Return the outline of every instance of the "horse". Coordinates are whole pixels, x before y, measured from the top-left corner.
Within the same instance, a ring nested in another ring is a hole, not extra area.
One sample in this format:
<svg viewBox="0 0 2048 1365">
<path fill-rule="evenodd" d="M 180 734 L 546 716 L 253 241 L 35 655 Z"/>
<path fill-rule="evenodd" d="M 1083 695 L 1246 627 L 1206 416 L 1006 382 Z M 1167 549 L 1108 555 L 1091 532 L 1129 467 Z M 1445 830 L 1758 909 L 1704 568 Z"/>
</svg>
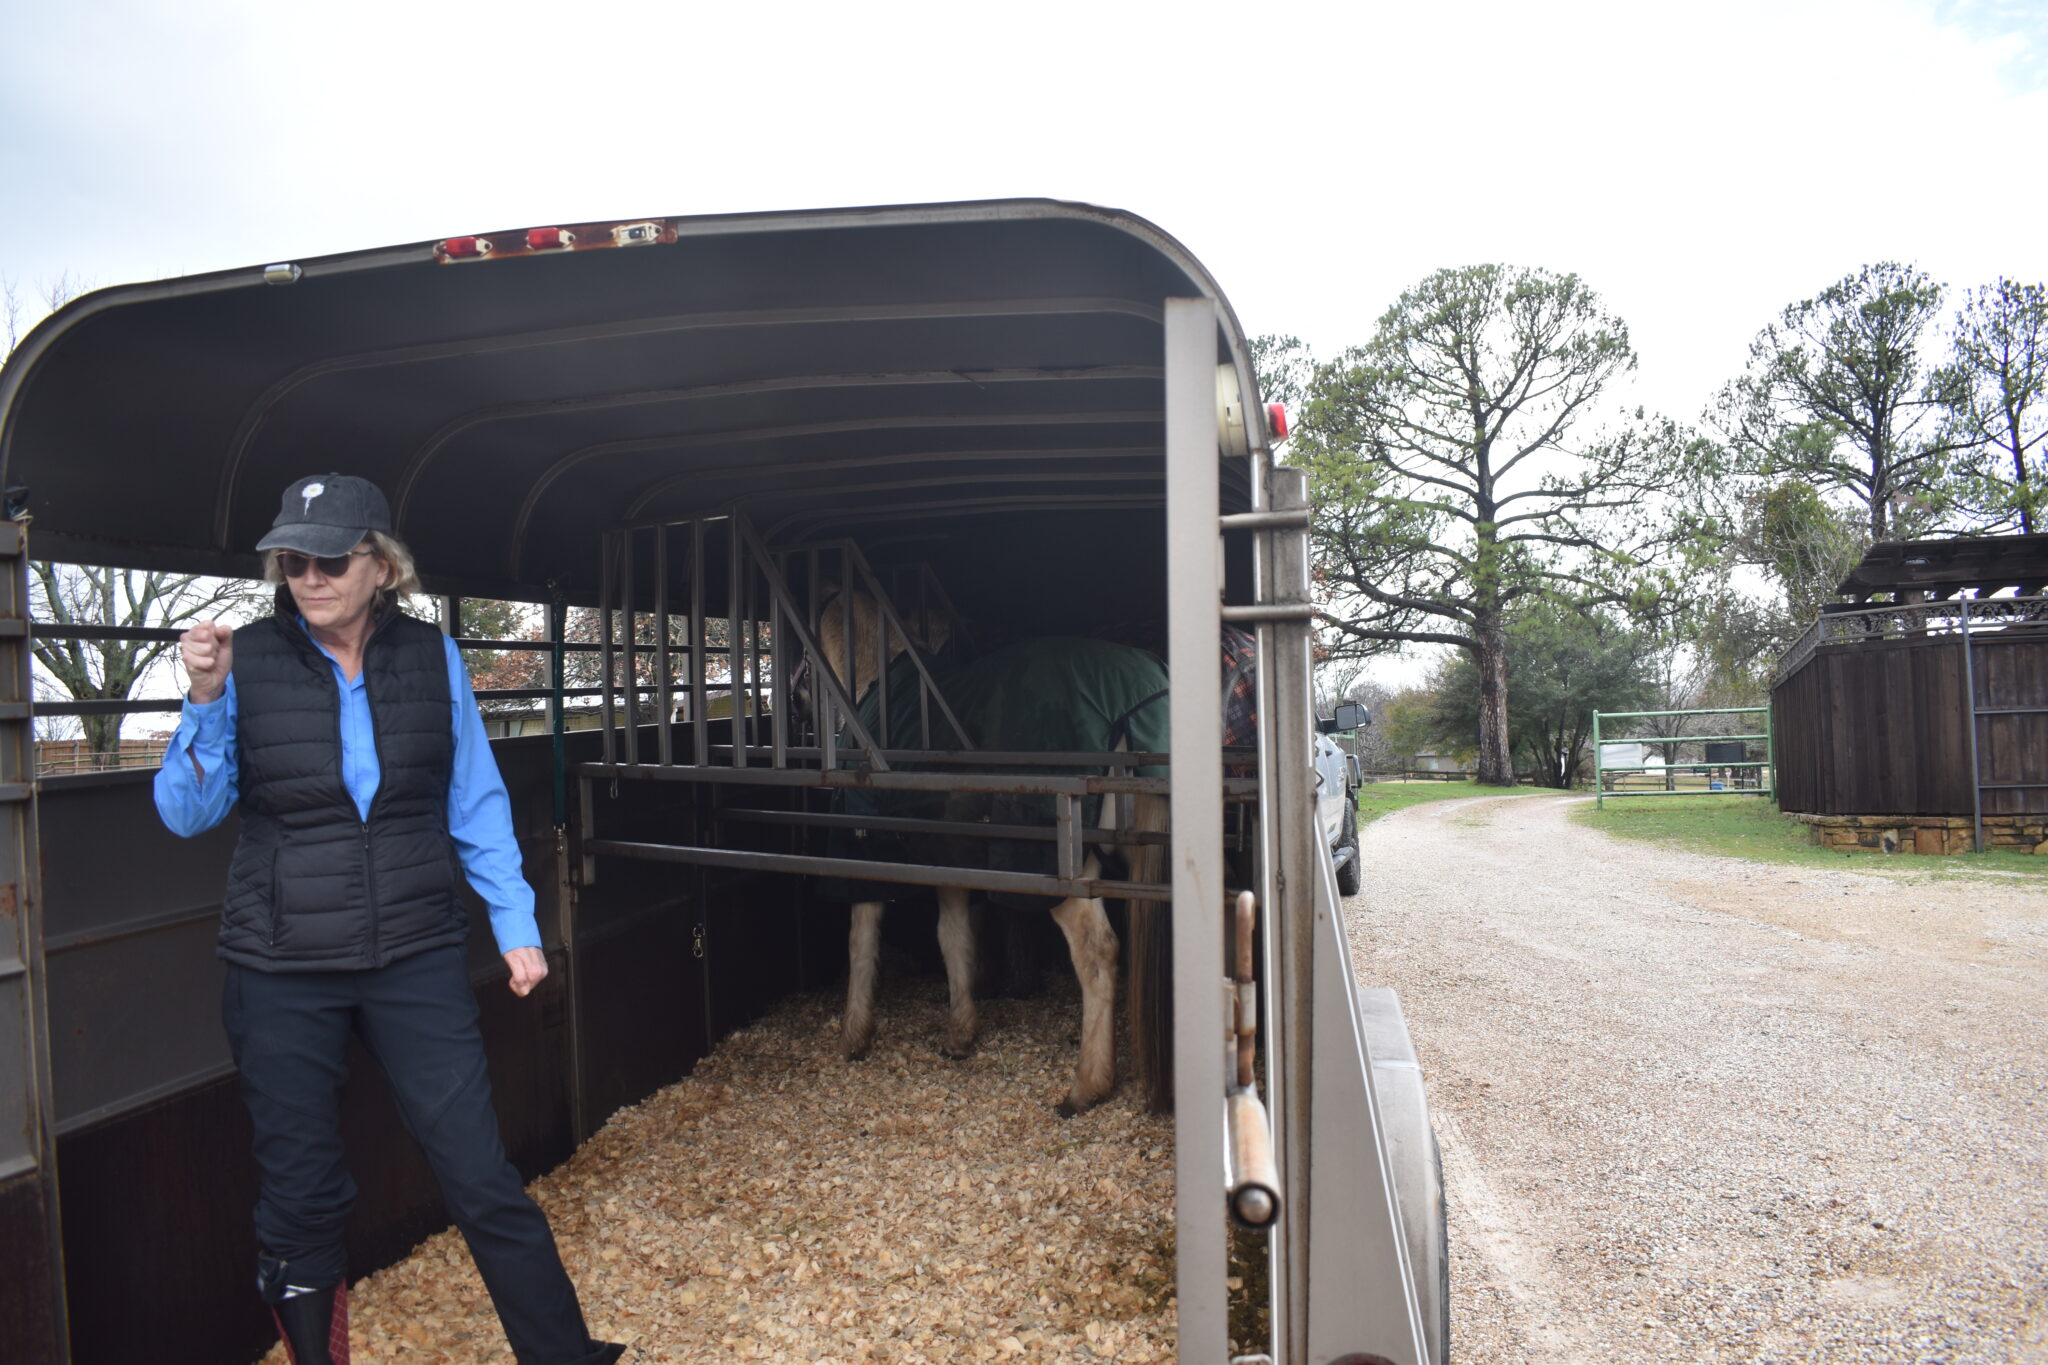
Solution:
<svg viewBox="0 0 2048 1365">
<path fill-rule="evenodd" d="M 1165 749 L 1167 673 L 1155 655 L 1130 646 L 1072 636 L 1022 641 L 967 663 L 931 662 L 934 680 L 978 747 L 993 751 L 1113 752 Z M 990 894 L 988 899 L 1013 913 L 1045 904 L 1064 937 L 1083 996 L 1080 1053 L 1073 1081 L 1057 1109 L 1067 1118 L 1101 1104 L 1116 1088 L 1114 1021 L 1119 945 L 1102 898 Z M 1128 1011 L 1139 1072 L 1154 1110 L 1170 1108 L 1170 993 L 1164 982 L 1170 956 L 1163 905 L 1134 900 L 1129 903 Z M 876 1035 L 874 999 L 882 920 L 893 887 L 855 882 L 849 937 L 849 975 L 840 1046 L 849 1061 L 865 1057 Z M 969 1054 L 980 1032 L 973 987 L 977 962 L 970 889 L 938 887 L 938 936 L 949 984 L 949 1012 L 939 1051 L 956 1060 Z M 846 607 L 835 592 L 821 610 L 818 643 L 824 666 L 849 685 L 871 734 L 876 730 L 881 618 L 870 598 L 857 590 L 852 597 L 854 670 L 847 668 Z M 1051 824 L 1051 798 L 956 793 L 942 801 L 890 800 L 887 810 L 968 823 Z M 1050 843 L 926 838 L 900 841 L 906 860 L 962 864 L 979 855 L 1017 870 L 1050 871 Z M 906 641 L 891 629 L 891 736 L 915 731 L 917 676 L 903 664 Z M 1162 882 L 1166 849 L 1155 840 L 1121 847 L 1125 875 L 1134 882 Z M 1169 826 L 1165 797 L 1141 793 L 1132 798 L 1132 830 L 1163 835 Z M 943 644 L 937 621 L 906 621 L 920 650 L 937 657 Z M 1097 878 L 1114 850 L 1093 846 L 1085 855 L 1082 876 Z M 1117 801 L 1098 797 L 1100 816 L 1083 818 L 1094 828 L 1115 829 Z M 880 793 L 848 793 L 849 801 L 881 815 Z"/>
</svg>

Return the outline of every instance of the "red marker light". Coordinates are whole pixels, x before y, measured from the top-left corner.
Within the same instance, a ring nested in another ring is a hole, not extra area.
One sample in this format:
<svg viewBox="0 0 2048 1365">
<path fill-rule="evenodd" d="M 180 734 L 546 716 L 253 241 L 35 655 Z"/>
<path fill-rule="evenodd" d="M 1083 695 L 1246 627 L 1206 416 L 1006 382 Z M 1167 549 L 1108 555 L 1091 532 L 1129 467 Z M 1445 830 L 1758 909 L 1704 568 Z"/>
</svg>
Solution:
<svg viewBox="0 0 2048 1365">
<path fill-rule="evenodd" d="M 575 235 L 568 230 L 556 227 L 529 229 L 525 235 L 526 244 L 529 250 L 548 250 L 568 247 L 574 245 Z"/>
<path fill-rule="evenodd" d="M 487 239 L 472 236 L 448 239 L 442 243 L 442 252 L 448 259 L 464 259 L 480 257 L 489 253 L 492 249 L 492 244 Z"/>
<path fill-rule="evenodd" d="M 1285 406 L 1279 403 L 1266 404 L 1267 423 L 1269 432 L 1273 440 L 1284 440 L 1288 438 L 1290 428 L 1288 415 Z"/>
</svg>

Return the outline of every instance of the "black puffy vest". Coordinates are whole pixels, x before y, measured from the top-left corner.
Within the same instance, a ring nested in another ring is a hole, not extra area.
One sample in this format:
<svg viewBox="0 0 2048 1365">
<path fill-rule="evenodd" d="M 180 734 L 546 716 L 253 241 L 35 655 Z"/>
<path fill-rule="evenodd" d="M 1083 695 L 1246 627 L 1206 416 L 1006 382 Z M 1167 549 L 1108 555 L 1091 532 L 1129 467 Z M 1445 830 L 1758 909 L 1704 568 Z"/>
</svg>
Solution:
<svg viewBox="0 0 2048 1365">
<path fill-rule="evenodd" d="M 456 893 L 461 871 L 445 816 L 454 755 L 449 676 L 441 633 L 432 625 L 393 611 L 379 622 L 365 648 L 363 667 L 381 774 L 367 822 L 360 816 L 343 779 L 338 686 L 332 666 L 293 616 L 280 614 L 236 631 L 233 641 L 239 796 L 243 830 L 231 862 L 218 953 L 232 962 L 272 971 L 363 969 L 466 939 L 468 917 Z"/>
</svg>

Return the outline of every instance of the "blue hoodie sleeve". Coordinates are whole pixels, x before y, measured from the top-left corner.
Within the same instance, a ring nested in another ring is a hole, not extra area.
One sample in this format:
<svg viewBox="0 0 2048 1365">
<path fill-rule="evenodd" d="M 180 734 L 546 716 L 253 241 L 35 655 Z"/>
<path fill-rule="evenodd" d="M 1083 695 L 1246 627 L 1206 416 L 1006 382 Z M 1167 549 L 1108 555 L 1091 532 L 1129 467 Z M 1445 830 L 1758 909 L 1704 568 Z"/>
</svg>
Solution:
<svg viewBox="0 0 2048 1365">
<path fill-rule="evenodd" d="M 179 727 L 167 748 L 154 783 L 154 797 L 162 821 L 174 834 L 188 838 L 215 827 L 225 818 L 238 799 L 236 747 L 236 696 L 233 676 L 228 677 L 223 696 L 203 705 L 185 701 Z"/>
<path fill-rule="evenodd" d="M 444 639 L 449 672 L 455 754 L 448 800 L 448 825 L 469 883 L 489 905 L 492 930 L 500 953 L 542 945 L 535 915 L 535 895 L 523 876 L 522 861 L 513 826 L 509 796 L 489 745 L 468 675 L 453 639 Z"/>
</svg>

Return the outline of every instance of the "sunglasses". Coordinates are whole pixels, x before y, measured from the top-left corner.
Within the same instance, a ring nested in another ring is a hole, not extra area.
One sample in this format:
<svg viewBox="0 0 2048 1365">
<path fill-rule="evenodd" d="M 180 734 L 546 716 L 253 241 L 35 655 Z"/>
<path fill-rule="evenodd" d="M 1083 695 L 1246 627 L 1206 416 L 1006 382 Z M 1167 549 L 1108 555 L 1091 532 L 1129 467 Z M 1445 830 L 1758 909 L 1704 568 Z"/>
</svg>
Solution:
<svg viewBox="0 0 2048 1365">
<path fill-rule="evenodd" d="M 296 552 L 283 551 L 277 554 L 277 564 L 288 580 L 302 577 L 310 566 L 317 565 L 322 575 L 327 578 L 341 578 L 348 574 L 355 558 L 373 556 L 374 550 L 359 549 L 340 556 L 324 557 L 312 557 Z"/>
</svg>

